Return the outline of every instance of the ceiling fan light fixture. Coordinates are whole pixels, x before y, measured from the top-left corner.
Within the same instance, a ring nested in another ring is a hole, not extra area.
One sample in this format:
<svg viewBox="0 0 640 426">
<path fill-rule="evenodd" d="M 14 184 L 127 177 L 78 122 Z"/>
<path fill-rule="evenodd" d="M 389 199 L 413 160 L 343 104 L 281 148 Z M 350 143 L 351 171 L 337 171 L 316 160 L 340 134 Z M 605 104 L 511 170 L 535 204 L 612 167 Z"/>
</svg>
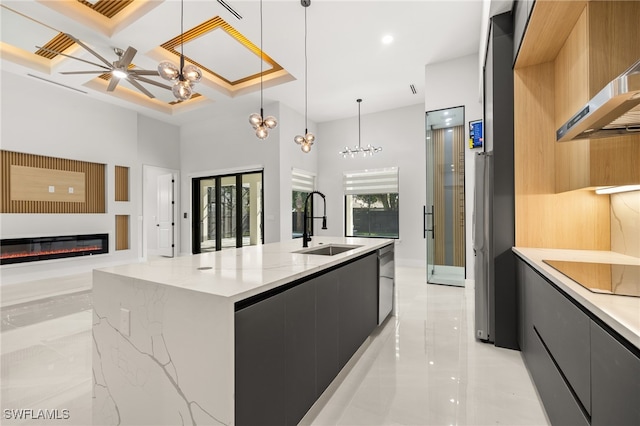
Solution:
<svg viewBox="0 0 640 426">
<path fill-rule="evenodd" d="M 111 72 L 114 77 L 121 78 L 126 78 L 128 77 L 128 73 L 126 71 L 119 69 L 113 69 Z"/>
</svg>

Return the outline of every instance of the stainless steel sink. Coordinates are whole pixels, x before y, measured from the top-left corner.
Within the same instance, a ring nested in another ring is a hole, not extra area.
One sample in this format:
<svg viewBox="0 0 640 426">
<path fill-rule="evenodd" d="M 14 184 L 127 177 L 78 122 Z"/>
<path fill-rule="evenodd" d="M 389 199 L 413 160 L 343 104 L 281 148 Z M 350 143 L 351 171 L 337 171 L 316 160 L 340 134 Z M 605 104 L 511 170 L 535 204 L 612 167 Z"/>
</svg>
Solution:
<svg viewBox="0 0 640 426">
<path fill-rule="evenodd" d="M 318 255 L 331 256 L 351 250 L 357 248 L 361 247 L 361 245 L 344 245 L 329 244 L 316 247 L 308 248 L 293 252 L 293 253 L 308 254 Z"/>
</svg>

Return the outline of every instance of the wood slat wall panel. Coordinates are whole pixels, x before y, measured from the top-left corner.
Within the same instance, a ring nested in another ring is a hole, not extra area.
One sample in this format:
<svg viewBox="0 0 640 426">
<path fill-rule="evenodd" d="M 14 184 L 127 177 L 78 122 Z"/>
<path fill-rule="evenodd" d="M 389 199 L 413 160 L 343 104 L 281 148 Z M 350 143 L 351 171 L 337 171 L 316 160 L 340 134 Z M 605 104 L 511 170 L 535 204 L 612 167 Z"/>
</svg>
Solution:
<svg viewBox="0 0 640 426">
<path fill-rule="evenodd" d="M 445 134 L 445 129 L 432 130 L 432 135 L 434 147 L 434 206 L 434 215 L 433 219 L 434 223 L 433 227 L 435 235 L 434 248 L 434 265 L 445 265 L 445 240 L 444 236 L 445 226 L 445 207 L 444 184 L 444 170 L 445 164 L 444 160 Z"/>
<path fill-rule="evenodd" d="M 465 129 L 464 126 L 458 126 L 453 128 L 453 157 L 456 162 L 455 167 L 454 179 L 453 210 L 454 214 L 453 223 L 454 257 L 454 266 L 465 267 L 465 223 L 464 182 Z"/>
<path fill-rule="evenodd" d="M 115 201 L 129 201 L 129 168 L 122 166 L 115 166 Z"/>
<path fill-rule="evenodd" d="M 116 224 L 115 237 L 116 246 L 115 250 L 125 250 L 129 249 L 129 215 L 115 215 Z"/>
<path fill-rule="evenodd" d="M 0 162 L 2 166 L 0 188 L 2 192 L 0 197 L 1 201 L 0 212 L 5 213 L 106 213 L 105 186 L 105 165 L 101 164 L 22 153 L 2 150 Z M 46 173 L 47 170 L 59 170 L 72 172 L 85 173 L 85 202 L 38 201 L 14 200 L 11 193 L 11 165 L 40 168 Z"/>
</svg>

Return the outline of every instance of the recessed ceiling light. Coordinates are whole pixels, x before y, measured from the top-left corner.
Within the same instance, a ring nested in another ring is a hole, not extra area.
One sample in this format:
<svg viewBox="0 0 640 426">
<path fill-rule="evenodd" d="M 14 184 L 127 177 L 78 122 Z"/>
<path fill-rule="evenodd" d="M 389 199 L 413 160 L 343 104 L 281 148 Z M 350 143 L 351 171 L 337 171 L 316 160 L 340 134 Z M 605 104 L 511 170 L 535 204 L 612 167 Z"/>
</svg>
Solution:
<svg viewBox="0 0 640 426">
<path fill-rule="evenodd" d="M 382 43 L 387 45 L 392 43 L 393 41 L 393 36 L 391 35 L 385 35 L 382 39 Z"/>
</svg>

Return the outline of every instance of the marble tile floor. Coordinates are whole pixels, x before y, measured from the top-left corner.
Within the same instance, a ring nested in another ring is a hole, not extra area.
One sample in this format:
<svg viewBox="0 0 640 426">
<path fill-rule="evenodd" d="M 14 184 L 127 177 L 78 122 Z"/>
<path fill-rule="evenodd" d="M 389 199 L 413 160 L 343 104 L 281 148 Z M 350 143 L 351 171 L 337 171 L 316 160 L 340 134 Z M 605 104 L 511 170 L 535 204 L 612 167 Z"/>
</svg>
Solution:
<svg viewBox="0 0 640 426">
<path fill-rule="evenodd" d="M 473 289 L 424 284 L 425 269 L 396 267 L 397 291 L 396 315 L 378 328 L 351 368 L 339 376 L 340 384 L 330 393 L 326 393 L 303 420 L 301 424 L 320 425 L 547 425 L 548 421 L 519 352 L 499 348 L 476 341 L 473 336 L 474 309 Z M 1 308 L 2 330 L 0 336 L 1 371 L 0 382 L 0 425 L 20 424 L 91 425 L 92 374 L 91 369 L 91 293 L 83 292 Z M 7 409 L 57 410 L 60 418 L 67 409 L 69 419 L 49 420 L 19 420 L 7 418 Z"/>
</svg>

